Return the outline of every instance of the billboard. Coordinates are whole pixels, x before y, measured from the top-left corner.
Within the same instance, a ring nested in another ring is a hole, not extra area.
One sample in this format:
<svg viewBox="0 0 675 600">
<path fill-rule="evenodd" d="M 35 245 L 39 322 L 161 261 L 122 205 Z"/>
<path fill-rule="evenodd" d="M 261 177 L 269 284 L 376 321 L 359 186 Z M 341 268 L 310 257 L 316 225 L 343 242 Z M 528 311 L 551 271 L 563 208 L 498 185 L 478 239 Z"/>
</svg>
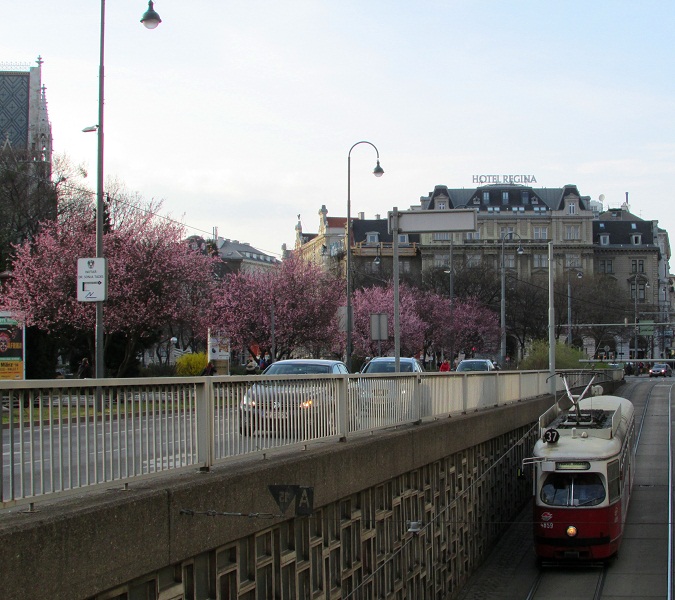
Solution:
<svg viewBox="0 0 675 600">
<path fill-rule="evenodd" d="M 4 312 L 0 312 L 0 380 L 22 380 L 25 378 L 24 359 L 24 330 L 17 320 L 12 318 L 9 313 Z"/>
</svg>

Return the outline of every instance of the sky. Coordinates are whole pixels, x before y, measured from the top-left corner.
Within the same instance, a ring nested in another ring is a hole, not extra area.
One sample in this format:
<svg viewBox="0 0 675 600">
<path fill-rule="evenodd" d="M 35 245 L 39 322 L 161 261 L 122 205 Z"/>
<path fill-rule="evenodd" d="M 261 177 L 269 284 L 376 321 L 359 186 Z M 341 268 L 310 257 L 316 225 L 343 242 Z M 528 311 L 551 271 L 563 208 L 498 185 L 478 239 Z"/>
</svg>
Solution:
<svg viewBox="0 0 675 600">
<path fill-rule="evenodd" d="M 139 21 L 148 4 L 142 0 L 107 0 L 105 30 L 105 177 L 113 177 L 147 199 L 163 199 L 162 214 L 186 224 L 186 234 L 217 235 L 246 243 L 278 257 L 284 242 L 292 250 L 299 214 L 304 232 L 318 232 L 320 206 L 326 205 L 329 217 L 347 215 L 347 160 L 351 149 L 351 214 L 384 215 L 394 207 L 407 210 L 440 184 L 453 188 L 474 187 L 474 174 L 527 174 L 536 177 L 536 188 L 577 184 L 581 195 L 604 199 L 605 208 L 619 207 L 628 196 L 632 212 L 675 234 L 675 211 L 670 205 L 675 164 L 675 2 L 610 0 L 417 1 L 385 0 L 157 0 L 153 6 L 163 20 L 156 30 L 146 30 Z M 4 3 L 0 58 L 3 63 L 33 63 L 40 55 L 56 152 L 87 168 L 92 189 L 96 180 L 96 136 L 81 129 L 97 123 L 101 3 L 95 0 L 25 0 Z M 385 175 L 375 179 L 376 150 L 362 140 L 376 146 Z"/>
</svg>

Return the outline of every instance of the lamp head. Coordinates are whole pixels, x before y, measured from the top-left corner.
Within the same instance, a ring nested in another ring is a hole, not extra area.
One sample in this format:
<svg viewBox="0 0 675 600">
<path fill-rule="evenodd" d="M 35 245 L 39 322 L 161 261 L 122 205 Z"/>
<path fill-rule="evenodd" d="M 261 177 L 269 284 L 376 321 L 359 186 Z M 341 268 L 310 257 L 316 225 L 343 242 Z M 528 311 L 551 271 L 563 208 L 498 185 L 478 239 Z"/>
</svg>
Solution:
<svg viewBox="0 0 675 600">
<path fill-rule="evenodd" d="M 577 277 L 578 279 L 582 279 L 583 277 L 583 273 L 581 271 L 577 271 Z"/>
<path fill-rule="evenodd" d="M 151 29 L 155 28 L 162 22 L 160 17 L 154 9 L 154 3 L 150 0 L 148 3 L 148 9 L 143 15 L 140 21 L 146 28 Z"/>
<path fill-rule="evenodd" d="M 373 264 L 376 266 L 379 266 L 381 261 L 379 256 L 375 256 L 377 257 L 373 260 Z"/>
<path fill-rule="evenodd" d="M 517 249 L 517 253 L 518 255 L 522 255 L 524 254 L 524 250 L 521 244 L 520 243 Z"/>
<path fill-rule="evenodd" d="M 384 173 L 384 171 L 380 165 L 379 159 L 378 158 L 377 163 L 377 164 L 373 172 L 373 174 L 377 177 L 381 177 Z"/>
</svg>

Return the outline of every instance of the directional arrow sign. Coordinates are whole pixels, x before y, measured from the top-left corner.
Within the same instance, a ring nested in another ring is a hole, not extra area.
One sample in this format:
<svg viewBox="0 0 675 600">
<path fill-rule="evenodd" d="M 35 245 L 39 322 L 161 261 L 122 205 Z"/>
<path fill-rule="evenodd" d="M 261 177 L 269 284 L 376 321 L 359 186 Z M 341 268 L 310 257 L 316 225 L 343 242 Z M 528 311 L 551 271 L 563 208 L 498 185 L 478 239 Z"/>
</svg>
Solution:
<svg viewBox="0 0 675 600">
<path fill-rule="evenodd" d="M 92 302 L 103 301 L 107 299 L 107 262 L 105 258 L 80 258 L 78 261 L 78 276 L 77 295 L 78 301 L 85 302 Z"/>
</svg>

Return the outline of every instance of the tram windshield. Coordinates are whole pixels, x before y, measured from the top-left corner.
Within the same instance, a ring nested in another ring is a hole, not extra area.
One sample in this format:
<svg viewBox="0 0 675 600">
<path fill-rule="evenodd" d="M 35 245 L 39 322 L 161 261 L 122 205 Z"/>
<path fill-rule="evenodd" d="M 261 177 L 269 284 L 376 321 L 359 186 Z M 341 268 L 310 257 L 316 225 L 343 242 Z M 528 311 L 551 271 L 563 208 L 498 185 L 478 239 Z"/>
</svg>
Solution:
<svg viewBox="0 0 675 600">
<path fill-rule="evenodd" d="M 595 473 L 549 473 L 541 489 L 540 499 L 546 504 L 554 506 L 595 506 L 603 502 L 606 496 L 606 492 L 599 474 Z"/>
</svg>

